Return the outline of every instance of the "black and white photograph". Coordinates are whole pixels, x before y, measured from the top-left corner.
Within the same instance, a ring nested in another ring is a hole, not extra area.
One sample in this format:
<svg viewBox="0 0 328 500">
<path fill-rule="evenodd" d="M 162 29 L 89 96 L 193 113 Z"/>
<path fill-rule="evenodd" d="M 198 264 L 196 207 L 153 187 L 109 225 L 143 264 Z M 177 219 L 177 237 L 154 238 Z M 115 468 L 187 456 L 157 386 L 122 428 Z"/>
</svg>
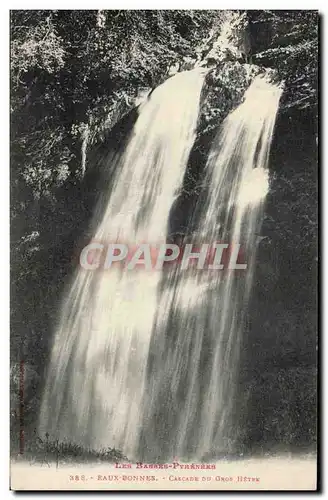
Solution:
<svg viewBox="0 0 328 500">
<path fill-rule="evenodd" d="M 318 379 L 318 301 L 319 95 L 319 12 L 315 10 L 199 10 L 188 9 L 84 10 L 12 10 L 10 16 L 10 489 L 17 491 L 57 490 L 124 491 L 312 491 L 317 489 Z"/>
</svg>

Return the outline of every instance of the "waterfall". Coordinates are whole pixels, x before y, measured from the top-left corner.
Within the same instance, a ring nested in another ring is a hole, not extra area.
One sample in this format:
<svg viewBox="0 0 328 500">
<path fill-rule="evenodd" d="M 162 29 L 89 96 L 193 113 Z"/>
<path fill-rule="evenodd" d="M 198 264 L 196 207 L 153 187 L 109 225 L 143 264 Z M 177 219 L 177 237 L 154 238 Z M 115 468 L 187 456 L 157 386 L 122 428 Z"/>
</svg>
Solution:
<svg viewBox="0 0 328 500">
<path fill-rule="evenodd" d="M 41 434 L 48 433 L 51 438 L 75 443 L 94 449 L 117 448 L 131 459 L 160 461 L 177 457 L 202 460 L 213 454 L 232 452 L 236 436 L 235 416 L 239 358 L 246 311 L 255 268 L 257 242 L 263 216 L 263 206 L 269 185 L 268 159 L 282 87 L 273 83 L 264 75 L 255 78 L 245 94 L 242 104 L 225 119 L 212 146 L 204 172 L 205 195 L 198 199 L 190 225 L 192 229 L 191 242 L 196 246 L 202 243 L 233 243 L 232 253 L 241 245 L 247 268 L 199 270 L 191 266 L 184 270 L 174 265 L 159 271 L 147 270 L 142 266 L 131 270 L 114 267 L 91 272 L 82 268 L 77 273 L 64 299 L 58 328 L 55 333 L 40 415 L 39 430 Z M 139 115 L 124 153 L 117 163 L 112 189 L 104 212 L 97 222 L 93 240 L 100 242 L 118 242 L 133 246 L 146 242 L 154 246 L 166 242 L 170 212 L 181 190 L 189 156 L 195 137 L 204 70 L 199 68 L 175 75 L 154 91 L 140 107 Z"/>
<path fill-rule="evenodd" d="M 63 302 L 59 324 L 54 336 L 49 369 L 46 381 L 40 414 L 39 431 L 41 435 L 48 433 L 51 439 L 79 444 L 94 449 L 116 448 L 132 458 L 135 454 L 139 441 L 149 348 L 156 313 L 161 273 L 141 269 L 123 270 L 114 267 L 108 270 L 90 271 L 80 268 Z M 95 232 L 94 241 L 117 242 L 133 245 L 143 242 L 157 244 L 166 241 L 169 214 L 174 201 L 179 194 L 191 148 L 194 141 L 199 109 L 199 104 L 205 70 L 198 69 L 178 74 L 159 86 L 139 108 L 139 115 L 124 153 L 118 163 L 108 204 Z"/>
<path fill-rule="evenodd" d="M 236 387 L 238 382 L 238 362 L 246 309 L 254 272 L 257 240 L 262 220 L 262 209 L 268 189 L 268 157 L 282 88 L 259 76 L 253 82 L 245 94 L 243 103 L 225 119 L 209 155 L 205 173 L 206 199 L 200 198 L 195 210 L 195 216 L 198 221 L 198 230 L 193 233 L 192 240 L 195 244 L 220 242 L 241 244 L 247 266 L 245 270 L 199 270 L 192 268 L 182 271 L 175 268 L 170 269 L 163 282 L 156 323 L 150 349 L 148 386 L 145 392 L 143 431 L 141 445 L 145 458 L 155 460 L 181 458 L 199 460 L 214 455 L 233 452 L 236 437 L 235 414 Z"/>
</svg>

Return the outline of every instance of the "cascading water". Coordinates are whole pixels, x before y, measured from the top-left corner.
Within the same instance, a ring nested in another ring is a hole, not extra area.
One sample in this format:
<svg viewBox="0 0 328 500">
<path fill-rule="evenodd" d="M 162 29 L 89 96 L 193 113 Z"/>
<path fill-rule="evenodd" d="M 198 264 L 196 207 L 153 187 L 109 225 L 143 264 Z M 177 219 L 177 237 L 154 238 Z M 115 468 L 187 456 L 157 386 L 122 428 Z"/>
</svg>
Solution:
<svg viewBox="0 0 328 500">
<path fill-rule="evenodd" d="M 193 235 L 192 240 L 195 244 L 220 242 L 241 244 L 246 260 L 247 270 L 197 270 L 193 267 L 183 271 L 173 267 L 162 283 L 162 291 L 150 350 L 148 385 L 144 401 L 144 418 L 141 445 L 144 458 L 153 460 L 178 458 L 201 459 L 214 454 L 232 452 L 236 431 L 234 424 L 234 400 L 236 392 L 238 362 L 245 311 L 253 277 L 258 233 L 262 220 L 262 208 L 268 189 L 268 157 L 282 88 L 269 82 L 266 77 L 256 77 L 245 94 L 243 103 L 225 119 L 218 137 L 214 142 L 206 167 L 205 179 L 208 192 L 206 201 L 201 200 L 196 208 L 199 229 Z"/>
<path fill-rule="evenodd" d="M 51 439 L 73 442 L 95 449 L 114 447 L 132 458 L 138 448 L 148 353 L 156 310 L 161 273 L 138 270 L 111 269 L 92 272 L 83 269 L 79 270 L 63 304 L 60 322 L 55 335 L 40 416 L 39 430 L 43 436 L 47 431 Z M 132 246 L 142 242 L 165 243 L 170 209 L 180 190 L 190 151 L 194 141 L 204 70 L 198 69 L 177 74 L 156 89 L 142 106 L 129 143 L 117 167 L 112 192 L 104 215 L 95 233 L 95 241 L 126 243 Z"/>
</svg>

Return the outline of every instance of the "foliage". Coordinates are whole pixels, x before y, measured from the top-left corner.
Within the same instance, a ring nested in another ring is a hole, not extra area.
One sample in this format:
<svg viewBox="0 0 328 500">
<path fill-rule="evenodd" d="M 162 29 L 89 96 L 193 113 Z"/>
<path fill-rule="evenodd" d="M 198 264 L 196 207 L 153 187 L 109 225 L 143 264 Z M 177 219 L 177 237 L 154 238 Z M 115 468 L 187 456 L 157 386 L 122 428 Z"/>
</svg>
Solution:
<svg viewBox="0 0 328 500">
<path fill-rule="evenodd" d="M 259 379 L 253 380 L 250 388 L 250 395 L 249 404 L 251 408 L 252 417 L 248 424 L 248 438 L 253 448 L 259 447 L 270 452 L 276 448 L 283 450 L 289 450 L 316 443 L 316 410 L 317 376 L 315 368 L 310 370 L 298 367 L 285 369 L 278 369 L 262 373 Z M 253 412 L 256 407 L 256 414 Z"/>
<path fill-rule="evenodd" d="M 270 31 L 270 39 L 265 45 L 264 49 L 256 53 L 253 58 L 254 62 L 276 68 L 281 79 L 286 81 L 286 90 L 284 97 L 286 108 L 292 107 L 305 108 L 317 106 L 318 66 L 318 41 L 319 16 L 317 11 L 305 10 L 296 10 L 294 11 L 256 11 L 251 13 L 252 23 L 262 25 L 263 34 L 259 33 L 259 38 L 268 36 L 264 31 Z"/>
<path fill-rule="evenodd" d="M 240 104 L 242 100 L 245 91 L 248 87 L 255 76 L 261 72 L 261 67 L 254 65 L 242 64 L 238 61 L 232 61 L 228 60 L 220 63 L 209 73 L 206 79 L 206 98 L 204 101 L 201 112 L 201 125 L 200 130 L 202 134 L 205 134 L 215 127 L 217 129 L 229 112 Z"/>
<path fill-rule="evenodd" d="M 113 448 L 103 449 L 99 451 L 83 447 L 74 443 L 67 442 L 51 441 L 47 435 L 42 440 L 35 432 L 26 443 L 24 449 L 24 454 L 21 458 L 25 461 L 27 460 L 31 462 L 49 465 L 54 462 L 60 465 L 82 463 L 116 463 L 129 460 L 120 451 Z M 12 450 L 12 455 L 15 456 L 15 450 Z"/>
<path fill-rule="evenodd" d="M 12 11 L 11 16 L 12 161 L 13 179 L 17 195 L 24 186 L 29 187 L 35 197 L 46 196 L 55 196 L 56 188 L 81 166 L 81 147 L 93 142 L 98 133 L 105 127 L 111 128 L 133 105 L 141 90 L 151 89 L 164 79 L 171 65 L 183 62 L 184 58 L 190 56 L 218 14 L 213 11 L 78 11 Z"/>
<path fill-rule="evenodd" d="M 292 250 L 295 248 L 296 240 L 300 248 L 312 247 L 316 245 L 317 239 L 317 205 L 314 201 L 317 197 L 317 186 L 314 180 L 313 172 L 309 170 L 304 172 L 297 172 L 291 176 L 286 174 L 274 175 L 271 182 L 271 186 L 270 199 L 274 199 L 274 203 L 278 204 L 279 214 L 268 214 L 265 222 L 266 226 L 273 228 L 276 234 L 283 238 L 284 246 Z"/>
</svg>

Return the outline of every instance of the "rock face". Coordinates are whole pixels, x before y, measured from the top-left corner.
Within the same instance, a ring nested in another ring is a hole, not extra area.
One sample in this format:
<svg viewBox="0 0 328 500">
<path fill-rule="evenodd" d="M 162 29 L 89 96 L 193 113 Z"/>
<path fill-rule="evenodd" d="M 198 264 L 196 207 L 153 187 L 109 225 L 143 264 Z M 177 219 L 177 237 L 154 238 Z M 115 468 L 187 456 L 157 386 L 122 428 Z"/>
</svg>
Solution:
<svg viewBox="0 0 328 500">
<path fill-rule="evenodd" d="M 253 55 L 253 62 L 267 67 L 271 67 L 276 69 L 280 79 L 285 80 L 286 84 L 282 105 L 283 109 L 294 108 L 300 109 L 311 108 L 315 111 L 317 107 L 318 41 L 318 32 L 319 16 L 317 11 L 249 11 L 248 15 L 250 32 L 251 48 Z"/>
<path fill-rule="evenodd" d="M 166 74 L 158 81 L 158 85 L 167 78 L 181 71 L 190 70 L 199 66 L 209 68 L 203 91 L 203 97 L 200 114 L 200 133 L 206 133 L 217 127 L 232 109 L 239 105 L 246 89 L 257 74 L 266 72 L 275 80 L 286 79 L 286 74 L 282 71 L 278 56 L 272 57 L 269 48 L 276 42 L 277 34 L 273 31 L 285 31 L 283 19 L 279 23 L 271 21 L 268 14 L 263 18 L 257 18 L 255 13 L 239 11 L 226 11 L 214 21 L 208 34 L 195 49 L 194 55 L 186 55 L 168 68 Z M 284 50 L 277 45 L 276 52 L 283 54 Z M 125 103 L 123 107 L 125 113 L 129 108 Z M 291 93 L 293 89 L 287 88 L 287 96 Z M 143 94 L 147 96 L 147 89 L 142 89 Z M 290 105 L 290 98 L 287 97 L 288 103 L 284 105 Z M 284 34 L 279 34 L 281 41 Z M 130 103 L 141 102 L 139 99 Z M 119 119 L 116 115 L 115 123 Z"/>
<path fill-rule="evenodd" d="M 243 95 L 253 78 L 259 73 L 270 70 L 272 78 L 285 81 L 285 89 L 281 104 L 281 110 L 311 108 L 316 112 L 317 100 L 318 14 L 314 11 L 219 11 L 215 14 L 209 11 L 208 31 L 199 28 L 198 43 L 171 57 L 173 61 L 163 73 L 159 72 L 152 83 L 153 87 L 136 87 L 128 100 L 124 92 L 117 93 L 117 99 L 101 129 L 101 135 L 97 138 L 99 128 L 93 132 L 91 123 L 89 136 L 91 143 L 100 140 L 127 113 L 141 102 L 157 86 L 176 73 L 201 66 L 209 69 L 204 85 L 198 135 L 205 134 L 217 128 L 230 111 L 240 104 Z"/>
<path fill-rule="evenodd" d="M 208 34 L 195 49 L 194 54 L 186 55 L 178 60 L 168 67 L 166 73 L 157 80 L 157 86 L 178 72 L 185 71 L 198 67 L 208 68 L 208 73 L 204 85 L 200 116 L 199 134 L 207 133 L 218 126 L 231 110 L 240 104 L 243 94 L 255 76 L 260 73 L 269 70 L 261 64 L 252 64 L 250 23 L 246 12 L 232 11 L 223 11 L 213 22 Z M 111 128 L 132 108 L 148 96 L 152 89 L 144 87 L 137 92 L 137 98 L 128 101 L 121 96 L 117 113 L 109 116 L 104 128 Z M 272 71 L 273 78 L 276 72 Z"/>
<path fill-rule="evenodd" d="M 285 90 L 282 102 L 282 109 L 295 108 L 299 109 L 312 108 L 315 112 L 317 105 L 318 26 L 319 19 L 318 13 L 313 11 L 225 11 L 213 24 L 208 35 L 196 49 L 194 57 L 186 56 L 181 63 L 175 65 L 174 71 L 183 71 L 200 65 L 210 69 L 206 84 L 206 91 L 210 96 L 204 102 L 202 113 L 207 119 L 220 120 L 239 103 L 238 96 L 243 93 L 253 77 L 265 69 L 271 68 L 276 78 L 285 81 Z M 218 113 L 218 103 L 213 96 L 221 91 L 222 95 L 221 111 Z"/>
<path fill-rule="evenodd" d="M 252 64 L 252 55 L 250 23 L 246 12 L 227 11 L 223 17 L 220 24 L 216 29 L 211 31 L 210 35 L 198 52 L 198 59 L 194 64 L 209 68 L 203 91 L 203 100 L 200 113 L 199 135 L 210 133 L 218 128 L 229 112 L 240 104 L 244 94 L 254 77 L 261 73 L 265 73 L 274 80 L 278 78 L 277 70 L 259 64 Z"/>
<path fill-rule="evenodd" d="M 246 62 L 250 54 L 251 49 L 250 40 L 249 23 L 246 12 L 230 11 L 226 11 L 223 17 L 219 32 L 215 33 L 212 32 L 209 39 L 205 45 L 208 51 L 202 59 L 201 64 L 216 64 L 228 59 L 239 60 Z"/>
<path fill-rule="evenodd" d="M 218 127 L 231 110 L 239 105 L 243 97 L 245 91 L 248 87 L 255 76 L 265 71 L 259 66 L 240 62 L 237 60 L 227 60 L 219 63 L 208 74 L 205 83 L 204 94 L 204 98 L 200 114 L 200 133 L 206 133 Z"/>
</svg>

